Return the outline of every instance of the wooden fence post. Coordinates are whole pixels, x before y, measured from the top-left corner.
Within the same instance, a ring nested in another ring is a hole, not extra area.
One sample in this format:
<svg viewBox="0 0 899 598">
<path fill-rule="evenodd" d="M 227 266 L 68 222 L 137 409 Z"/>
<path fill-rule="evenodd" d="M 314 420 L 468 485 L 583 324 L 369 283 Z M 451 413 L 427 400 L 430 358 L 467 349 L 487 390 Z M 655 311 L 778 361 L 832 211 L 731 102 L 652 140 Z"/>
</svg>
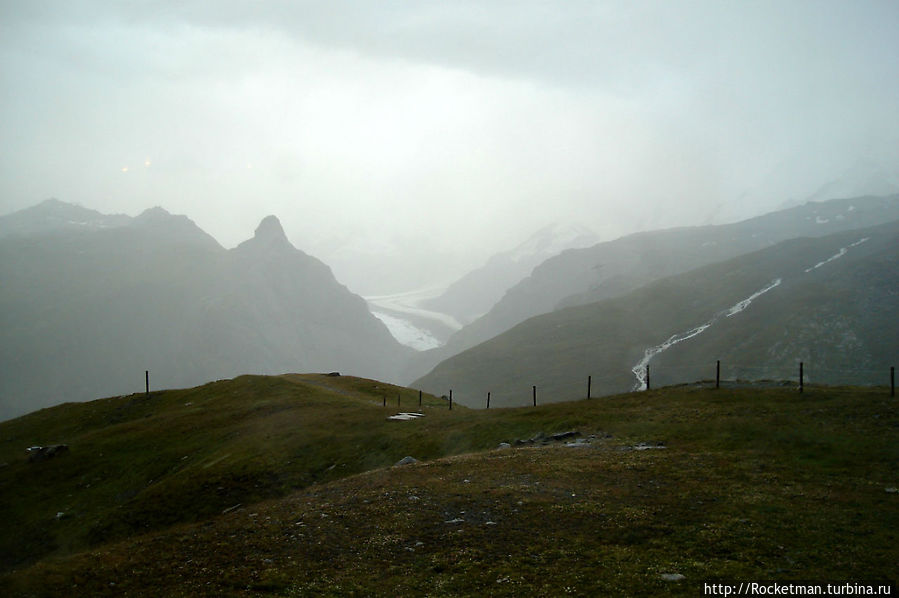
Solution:
<svg viewBox="0 0 899 598">
<path fill-rule="evenodd" d="M 804 386 L 804 366 L 803 362 L 800 362 L 799 367 L 800 365 L 799 372 L 799 392 L 803 394 Z"/>
<path fill-rule="evenodd" d="M 648 364 L 646 365 L 645 378 L 645 382 L 647 392 L 651 388 L 650 383 L 650 368 Z"/>
<path fill-rule="evenodd" d="M 587 400 L 591 399 L 592 376 L 588 375 L 587 392 Z"/>
<path fill-rule="evenodd" d="M 891 392 L 890 396 L 895 398 L 895 367 L 891 365 L 890 370 L 890 380 Z"/>
<path fill-rule="evenodd" d="M 532 385 L 533 404 L 533 405 L 535 408 L 537 404 L 536 395 L 536 388 L 538 388 L 534 385 L 533 387 Z"/>
<path fill-rule="evenodd" d="M 382 404 L 385 408 L 386 406 L 386 394 L 384 395 L 382 395 Z"/>
<path fill-rule="evenodd" d="M 488 409 L 490 408 L 490 404 L 491 392 L 488 391 L 487 396 L 486 408 Z"/>
<path fill-rule="evenodd" d="M 720 360 L 716 360 L 716 389 L 720 388 Z"/>
<path fill-rule="evenodd" d="M 449 396 L 449 408 L 450 412 L 452 410 L 453 400 L 453 393 L 452 389 L 450 389 Z"/>
<path fill-rule="evenodd" d="M 145 389 L 146 397 L 149 398 L 149 372 L 147 369 L 145 372 Z"/>
<path fill-rule="evenodd" d="M 422 405 L 422 392 L 420 389 L 418 392 L 418 403 L 420 409 Z"/>
<path fill-rule="evenodd" d="M 400 406 L 400 395 L 398 392 L 397 397 L 397 403 L 398 409 Z"/>
</svg>

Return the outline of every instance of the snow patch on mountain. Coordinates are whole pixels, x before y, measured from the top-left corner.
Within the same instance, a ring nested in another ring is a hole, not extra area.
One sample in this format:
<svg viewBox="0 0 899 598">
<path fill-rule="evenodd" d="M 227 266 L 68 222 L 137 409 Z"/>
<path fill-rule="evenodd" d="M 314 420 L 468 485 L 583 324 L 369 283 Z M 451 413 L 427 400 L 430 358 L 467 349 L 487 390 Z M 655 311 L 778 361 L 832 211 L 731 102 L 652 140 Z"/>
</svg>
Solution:
<svg viewBox="0 0 899 598">
<path fill-rule="evenodd" d="M 856 242 L 851 244 L 847 247 L 843 247 L 835 254 L 811 267 L 804 270 L 805 273 L 810 272 L 845 255 L 848 251 L 849 248 L 855 247 L 869 240 L 869 238 L 865 237 Z"/>
<path fill-rule="evenodd" d="M 533 262 L 539 262 L 556 255 L 567 249 L 586 247 L 598 243 L 598 238 L 594 232 L 586 227 L 575 225 L 566 225 L 556 223 L 539 230 L 525 241 L 510 251 L 506 255 L 510 261 L 519 262 L 526 260 Z"/>
</svg>

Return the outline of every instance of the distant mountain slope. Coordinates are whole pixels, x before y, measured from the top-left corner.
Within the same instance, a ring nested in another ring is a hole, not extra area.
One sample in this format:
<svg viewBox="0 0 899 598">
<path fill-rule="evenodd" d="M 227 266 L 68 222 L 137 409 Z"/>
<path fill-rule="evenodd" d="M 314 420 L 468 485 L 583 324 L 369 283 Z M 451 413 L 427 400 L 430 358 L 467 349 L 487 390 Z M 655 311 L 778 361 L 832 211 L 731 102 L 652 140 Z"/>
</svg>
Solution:
<svg viewBox="0 0 899 598">
<path fill-rule="evenodd" d="M 714 362 L 720 358 L 728 368 L 725 376 L 748 378 L 796 377 L 799 361 L 807 362 L 809 378 L 821 382 L 886 382 L 888 369 L 899 357 L 899 339 L 894 318 L 899 304 L 899 222 L 823 237 L 790 240 L 757 252 L 658 281 L 619 297 L 564 309 L 529 319 L 503 334 L 451 358 L 413 384 L 431 392 L 445 392 L 452 387 L 459 403 L 481 407 L 489 390 L 495 405 L 519 405 L 531 400 L 531 385 L 538 385 L 542 402 L 585 397 L 587 376 L 592 374 L 594 395 L 626 391 L 639 385 L 648 360 L 656 384 L 714 378 Z"/>
<path fill-rule="evenodd" d="M 290 371 L 340 371 L 386 380 L 395 379 L 402 360 L 409 351 L 395 340 L 381 321 L 371 315 L 364 299 L 350 292 L 334 278 L 329 267 L 322 262 L 294 248 L 287 239 L 277 219 L 269 215 L 259 226 L 254 237 L 231 251 L 228 256 L 228 292 L 212 299 L 207 303 L 203 321 L 206 332 L 216 338 L 209 344 L 221 353 L 222 360 L 256 373 L 280 373 Z"/>
<path fill-rule="evenodd" d="M 51 198 L 29 208 L 8 215 L 0 216 L 0 238 L 10 236 L 23 236 L 53 231 L 67 230 L 71 231 L 78 230 L 84 231 L 121 226 L 130 223 L 131 217 L 124 215 L 106 215 L 94 210 L 71 204 Z"/>
<path fill-rule="evenodd" d="M 291 246 L 275 217 L 264 219 L 254 238 L 229 252 L 184 216 L 173 216 L 157 207 L 120 226 L 108 228 L 66 229 L 0 239 L 0 417 L 5 418 L 54 404 L 133 392 L 142 388 L 144 370 L 150 370 L 152 388 L 182 387 L 240 374 L 339 370 L 387 379 L 395 378 L 406 351 L 368 311 L 364 301 L 337 282 L 326 265 Z"/>
<path fill-rule="evenodd" d="M 534 269 L 531 275 L 514 287 L 486 314 L 451 337 L 445 346 L 416 356 L 405 377 L 409 380 L 422 376 L 439 362 L 498 335 L 530 317 L 562 307 L 586 304 L 606 298 L 620 296 L 655 280 L 767 247 L 785 240 L 801 236 L 814 237 L 870 226 L 899 219 L 899 194 L 888 197 L 870 197 L 834 200 L 821 203 L 811 203 L 733 224 L 683 228 L 638 233 L 583 249 L 571 250 L 547 260 Z"/>
<path fill-rule="evenodd" d="M 505 293 L 508 289 L 522 280 L 540 263 L 566 250 L 592 245 L 598 240 L 593 232 L 583 227 L 554 224 L 543 228 L 532 235 L 524 242 L 511 250 L 495 254 L 481 267 L 470 272 L 452 284 L 440 296 L 421 302 L 422 307 L 448 314 L 464 324 L 468 324 L 488 311 Z"/>
</svg>

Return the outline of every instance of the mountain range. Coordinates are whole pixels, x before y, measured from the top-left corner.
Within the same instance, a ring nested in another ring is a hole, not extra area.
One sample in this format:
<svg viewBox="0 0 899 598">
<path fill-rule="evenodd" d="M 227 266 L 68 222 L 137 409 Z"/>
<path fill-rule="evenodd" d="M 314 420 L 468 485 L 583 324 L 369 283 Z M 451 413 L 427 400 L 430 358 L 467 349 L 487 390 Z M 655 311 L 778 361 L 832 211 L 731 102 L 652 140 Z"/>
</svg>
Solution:
<svg viewBox="0 0 899 598">
<path fill-rule="evenodd" d="M 529 275 L 534 268 L 543 262 L 567 250 L 591 246 L 598 242 L 597 236 L 587 228 L 580 226 L 554 224 L 542 228 L 513 249 L 495 254 L 481 267 L 470 272 L 453 283 L 439 296 L 422 302 L 421 306 L 431 310 L 442 312 L 450 315 L 463 324 L 468 324 L 484 314 L 500 300 L 507 291 Z"/>
<path fill-rule="evenodd" d="M 596 235 L 583 226 L 554 224 L 543 227 L 514 248 L 494 254 L 480 267 L 467 273 L 444 289 L 427 288 L 396 294 L 367 297 L 372 312 L 383 321 L 399 341 L 421 352 L 443 346 L 456 331 L 485 313 L 501 298 L 506 291 L 527 276 L 535 266 L 549 258 L 568 249 L 588 246 L 598 241 Z"/>
<path fill-rule="evenodd" d="M 14 236 L 24 236 L 48 232 L 97 230 L 125 225 L 132 221 L 131 217 L 121 214 L 109 215 L 81 206 L 64 202 L 51 198 L 31 207 L 0 217 L 0 238 Z"/>
<path fill-rule="evenodd" d="M 281 373 L 293 371 L 349 371 L 383 379 L 395 378 L 408 352 L 369 311 L 364 300 L 336 281 L 327 265 L 291 246 L 277 218 L 269 216 L 260 223 L 253 238 L 228 251 L 186 217 L 172 215 L 158 207 L 134 217 L 105 217 L 93 211 L 53 200 L 0 219 L 0 397 L 0 417 L 7 418 L 53 404 L 127 393 L 143 389 L 145 369 L 154 388 L 182 387 L 245 373 Z"/>
<path fill-rule="evenodd" d="M 897 558 L 897 410 L 887 389 L 808 386 L 802 395 L 794 387 L 800 361 L 808 384 L 884 383 L 899 351 L 894 317 L 899 303 L 899 220 L 894 215 L 896 198 L 817 203 L 765 217 L 767 224 L 651 232 L 553 258 L 533 271 L 535 289 L 576 253 L 595 261 L 593 283 L 557 288 L 549 309 L 441 363 L 417 384 L 433 393 L 331 371 L 391 377 L 411 355 L 322 262 L 293 247 L 275 216 L 263 218 L 251 239 L 228 251 L 188 219 L 155 207 L 135 218 L 111 217 L 56 201 L 0 219 L 0 405 L 3 415 L 33 412 L 0 424 L 0 594 L 13 596 L 102 595 L 425 595 L 507 595 L 569 593 L 588 595 L 691 595 L 707 579 L 864 579 L 885 592 Z M 208 381 L 235 371 L 277 372 L 313 369 L 322 372 Z M 453 388 L 455 402 L 481 408 L 487 391 L 499 409 L 457 409 L 441 395 Z M 581 401 L 590 374 L 593 396 L 642 389 L 599 400 Z M 142 393 L 143 369 L 151 369 L 152 392 Z M 207 382 L 194 388 L 156 390 L 196 380 Z M 721 361 L 722 389 L 709 383 Z M 538 389 L 539 406 L 530 407 L 532 385 Z"/>
<path fill-rule="evenodd" d="M 656 385 L 715 378 L 716 361 L 723 362 L 725 379 L 798 379 L 799 361 L 807 365 L 805 380 L 826 383 L 888 383 L 889 370 L 899 355 L 899 341 L 894 322 L 899 298 L 899 222 L 892 223 L 819 237 L 804 237 L 784 241 L 773 246 L 656 281 L 625 294 L 556 310 L 530 319 L 481 344 L 448 359 L 413 384 L 430 392 L 455 391 L 455 401 L 472 406 L 483 406 L 488 391 L 495 406 L 523 405 L 532 400 L 532 385 L 540 388 L 540 401 L 569 400 L 586 397 L 587 376 L 591 376 L 593 396 L 645 388 L 646 365 Z"/>
<path fill-rule="evenodd" d="M 899 219 L 899 195 L 884 197 L 865 197 L 813 202 L 732 224 L 677 228 L 637 233 L 586 248 L 566 251 L 541 263 L 523 280 L 513 287 L 484 315 L 455 333 L 444 346 L 415 355 L 404 375 L 407 382 L 422 377 L 440 362 L 491 339 L 532 317 L 565 307 L 588 304 L 600 300 L 624 295 L 656 280 L 768 247 L 785 240 L 800 237 L 817 237 L 870 226 Z"/>
<path fill-rule="evenodd" d="M 416 380 L 415 385 L 442 395 L 453 387 L 459 400 L 481 407 L 483 393 L 494 392 L 494 405 L 519 404 L 534 384 L 554 400 L 582 396 L 586 375 L 595 376 L 594 395 L 639 387 L 638 365 L 648 356 L 656 383 L 708 377 L 709 363 L 723 359 L 726 377 L 791 377 L 796 361 L 815 361 L 810 379 L 836 380 L 823 370 L 881 370 L 896 352 L 883 314 L 896 307 L 889 227 L 874 226 L 899 220 L 899 195 L 813 202 L 734 224 L 645 232 L 579 249 L 568 249 L 540 263 L 481 317 L 459 330 L 444 347 L 418 353 L 399 344 L 382 321 L 372 315 L 365 301 L 337 282 L 327 265 L 292 246 L 275 216 L 265 217 L 249 240 L 228 251 L 188 219 L 155 207 L 136 217 L 108 215 L 53 199 L 0 219 L 0 419 L 50 405 L 142 390 L 144 370 L 150 371 L 150 387 L 181 387 L 245 373 L 270 374 L 297 371 L 341 371 L 384 380 Z M 459 297 L 472 297 L 483 277 L 499 279 L 505 264 L 527 262 L 558 248 L 539 239 L 566 238 L 568 243 L 584 242 L 550 227 L 520 248 L 496 258 L 455 286 Z M 820 275 L 815 269 L 794 280 L 775 273 L 814 259 L 827 262 L 820 270 L 840 274 L 811 285 Z M 807 303 L 814 326 L 781 319 Z M 760 292 L 752 310 L 733 318 L 720 316 Z M 762 320 L 754 319 L 775 296 L 792 298 Z M 789 340 L 775 338 L 777 331 L 794 331 Z M 751 329 L 730 328 L 751 321 Z"/>
</svg>

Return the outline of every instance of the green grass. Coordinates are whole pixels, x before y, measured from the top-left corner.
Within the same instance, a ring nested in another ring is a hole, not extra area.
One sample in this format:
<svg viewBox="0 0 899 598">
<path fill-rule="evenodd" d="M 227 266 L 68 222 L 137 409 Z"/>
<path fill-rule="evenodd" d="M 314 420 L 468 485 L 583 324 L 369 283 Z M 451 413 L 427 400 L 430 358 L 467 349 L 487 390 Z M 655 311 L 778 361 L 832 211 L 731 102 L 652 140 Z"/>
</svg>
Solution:
<svg viewBox="0 0 899 598">
<path fill-rule="evenodd" d="M 0 470 L 0 514 L 7 528 L 0 541 L 0 563 L 6 568 L 54 553 L 63 554 L 138 532 L 208 517 L 234 505 L 283 495 L 289 491 L 395 462 L 395 450 L 410 442 L 409 451 L 417 448 L 415 440 L 386 420 L 381 395 L 390 394 L 394 413 L 397 393 L 405 394 L 406 405 L 417 408 L 417 393 L 373 381 L 343 377 L 296 375 L 284 377 L 247 376 L 188 389 L 63 405 L 0 424 L 0 461 L 8 464 Z M 43 463 L 27 463 L 25 448 L 31 445 L 68 443 L 71 453 Z M 427 414 L 447 410 L 442 400 L 425 395 L 423 408 Z M 334 442 L 337 430 L 343 430 L 340 442 Z"/>
<path fill-rule="evenodd" d="M 9 594 L 255 595 L 698 595 L 702 579 L 852 580 L 894 578 L 899 562 L 899 495 L 885 490 L 899 485 L 899 404 L 881 389 L 807 387 L 804 395 L 789 389 L 694 389 L 683 387 L 533 408 L 449 411 L 443 400 L 425 395 L 425 418 L 409 422 L 387 422 L 401 392 L 403 409 L 417 408 L 417 392 L 367 380 L 308 376 L 244 377 L 192 389 L 60 406 L 0 425 L 0 485 L 4 576 L 0 584 Z M 595 437 L 589 447 L 538 446 L 493 451 L 499 442 L 574 429 Z M 67 441 L 72 452 L 44 463 L 26 464 L 24 447 Z M 408 454 L 423 461 L 413 466 L 387 467 Z M 640 442 L 665 445 L 665 449 L 632 450 Z M 661 573 L 682 573 L 682 582 L 664 582 Z"/>
</svg>

